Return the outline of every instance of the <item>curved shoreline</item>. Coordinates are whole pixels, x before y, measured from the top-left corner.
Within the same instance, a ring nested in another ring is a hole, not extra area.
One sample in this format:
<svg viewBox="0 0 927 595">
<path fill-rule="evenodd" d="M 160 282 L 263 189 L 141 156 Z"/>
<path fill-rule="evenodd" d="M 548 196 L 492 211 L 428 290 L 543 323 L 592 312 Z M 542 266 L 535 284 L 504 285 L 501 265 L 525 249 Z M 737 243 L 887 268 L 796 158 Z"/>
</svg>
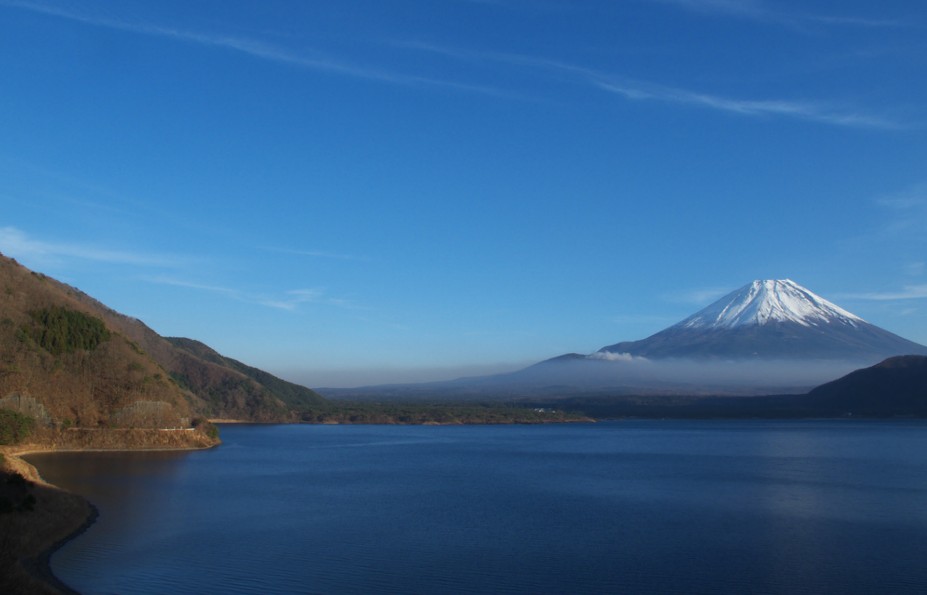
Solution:
<svg viewBox="0 0 927 595">
<path fill-rule="evenodd" d="M 1 467 L 11 473 L 18 473 L 34 484 L 45 504 L 44 516 L 26 520 L 45 523 L 46 527 L 37 534 L 33 533 L 38 544 L 21 539 L 14 543 L 15 561 L 12 565 L 19 566 L 24 580 L 31 580 L 46 587 L 40 591 L 79 595 L 79 592 L 55 575 L 50 564 L 52 555 L 68 543 L 81 535 L 96 523 L 100 513 L 95 505 L 82 495 L 62 488 L 45 480 L 36 465 L 22 457 L 41 454 L 73 452 L 128 452 L 151 451 L 181 451 L 204 450 L 218 444 L 205 445 L 130 447 L 114 448 L 72 447 L 33 443 L 16 446 L 0 448 L 5 460 Z M 32 592 L 37 585 L 23 592 Z M 21 588 L 26 589 L 28 583 Z"/>
<path fill-rule="evenodd" d="M 13 534 L 7 544 L 11 557 L 4 562 L 5 573 L 8 573 L 9 588 L 17 592 L 57 593 L 74 594 L 79 593 L 55 575 L 51 570 L 50 558 L 59 549 L 93 525 L 99 515 L 96 507 L 83 496 L 61 488 L 45 480 L 33 464 L 21 457 L 25 454 L 54 452 L 55 448 L 31 444 L 24 448 L 8 447 L 0 449 L 3 455 L 2 469 L 5 474 L 19 474 L 31 484 L 30 493 L 38 498 L 38 504 L 34 510 L 2 519 L 8 528 L 18 528 L 20 534 Z"/>
<path fill-rule="evenodd" d="M 65 595 L 80 595 L 80 593 L 64 582 L 54 573 L 50 565 L 51 556 L 69 542 L 86 532 L 97 520 L 99 516 L 99 512 L 96 506 L 87 501 L 91 511 L 89 515 L 80 526 L 71 533 L 53 544 L 34 557 L 22 559 L 20 563 L 26 572 L 37 579 L 51 586 Z"/>
</svg>

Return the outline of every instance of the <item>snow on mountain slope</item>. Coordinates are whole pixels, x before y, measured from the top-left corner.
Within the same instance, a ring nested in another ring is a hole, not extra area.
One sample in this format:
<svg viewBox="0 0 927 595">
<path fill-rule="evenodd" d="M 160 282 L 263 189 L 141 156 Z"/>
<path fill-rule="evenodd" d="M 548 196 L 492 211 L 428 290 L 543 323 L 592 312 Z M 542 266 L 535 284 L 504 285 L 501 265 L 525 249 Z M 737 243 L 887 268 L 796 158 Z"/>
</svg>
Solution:
<svg viewBox="0 0 927 595">
<path fill-rule="evenodd" d="M 745 325 L 763 325 L 773 322 L 792 322 L 805 326 L 815 326 L 820 323 L 842 322 L 854 327 L 863 320 L 790 280 L 757 280 L 731 293 L 676 325 L 683 328 L 695 329 L 704 328 L 732 328 Z"/>
<path fill-rule="evenodd" d="M 927 347 L 912 342 L 873 325 L 789 280 L 757 280 L 744 286 L 680 322 L 643 340 L 622 342 L 602 348 L 595 358 L 611 354 L 648 358 L 801 359 L 852 360 L 870 365 L 890 356 L 908 354 L 927 354 Z"/>
</svg>

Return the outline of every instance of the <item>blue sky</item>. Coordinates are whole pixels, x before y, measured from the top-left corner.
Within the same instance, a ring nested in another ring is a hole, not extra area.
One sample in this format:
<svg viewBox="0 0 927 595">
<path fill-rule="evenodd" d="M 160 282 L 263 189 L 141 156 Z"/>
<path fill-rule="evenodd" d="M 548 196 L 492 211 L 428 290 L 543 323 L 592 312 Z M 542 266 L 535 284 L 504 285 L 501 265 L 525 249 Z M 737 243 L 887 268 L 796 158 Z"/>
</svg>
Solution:
<svg viewBox="0 0 927 595">
<path fill-rule="evenodd" d="M 879 326 L 925 344 L 927 335 L 927 4 L 911 1 L 638 0 L 569 2 L 556 0 L 102 1 L 0 0 L 0 252 L 71 284 L 164 334 L 194 337 L 231 356 L 315 387 L 432 379 L 509 369 L 567 352 L 589 352 L 618 341 L 645 338 L 754 278 L 790 278 Z"/>
</svg>

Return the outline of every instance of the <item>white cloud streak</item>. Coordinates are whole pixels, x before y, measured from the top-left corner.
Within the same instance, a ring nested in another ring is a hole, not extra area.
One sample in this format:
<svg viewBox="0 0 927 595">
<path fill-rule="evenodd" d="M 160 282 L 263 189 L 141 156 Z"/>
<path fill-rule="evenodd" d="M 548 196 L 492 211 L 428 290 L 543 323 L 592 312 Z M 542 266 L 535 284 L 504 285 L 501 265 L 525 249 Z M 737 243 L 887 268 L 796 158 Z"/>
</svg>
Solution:
<svg viewBox="0 0 927 595">
<path fill-rule="evenodd" d="M 903 239 L 908 240 L 914 240 L 920 245 L 927 237 L 927 184 L 917 184 L 898 194 L 877 198 L 876 204 L 886 209 L 892 215 L 882 230 L 883 236 L 893 240 Z"/>
<path fill-rule="evenodd" d="M 707 305 L 726 295 L 733 290 L 730 288 L 711 287 L 713 288 L 698 288 L 665 295 L 664 299 L 670 302 L 698 305 Z"/>
<path fill-rule="evenodd" d="M 917 285 L 911 285 L 905 286 L 901 291 L 887 292 L 874 292 L 850 294 L 843 297 L 853 299 L 877 301 L 895 301 L 906 300 L 923 299 L 927 298 L 927 284 L 921 284 Z"/>
<path fill-rule="evenodd" d="M 224 287 L 204 284 L 180 280 L 174 278 L 159 276 L 145 279 L 146 281 L 157 284 L 192 289 L 220 294 L 235 298 L 237 298 L 242 294 L 237 290 Z"/>
<path fill-rule="evenodd" d="M 184 262 L 182 258 L 153 254 L 147 254 L 130 251 L 114 250 L 84 244 L 47 242 L 33 238 L 26 233 L 14 227 L 2 227 L 0 231 L 0 252 L 17 259 L 29 261 L 45 262 L 75 259 L 113 264 L 125 264 L 139 266 L 162 267 L 179 267 Z"/>
<path fill-rule="evenodd" d="M 756 0 L 648 0 L 653 3 L 677 7 L 694 12 L 728 15 L 755 19 L 762 18 L 768 18 L 771 14 L 764 4 Z"/>
<path fill-rule="evenodd" d="M 288 254 L 315 258 L 341 260 L 368 260 L 366 257 L 320 250 L 305 250 L 281 248 L 271 248 L 263 248 L 264 250 L 283 254 Z"/>
<path fill-rule="evenodd" d="M 598 75 L 591 82 L 603 90 L 637 101 L 650 100 L 705 108 L 747 116 L 782 116 L 838 126 L 892 130 L 903 128 L 900 124 L 883 117 L 864 113 L 856 110 L 843 110 L 824 104 L 812 102 L 775 99 L 765 99 L 757 100 L 732 98 L 638 81 L 624 80 Z"/>
<path fill-rule="evenodd" d="M 883 129 L 900 129 L 905 127 L 886 117 L 816 102 L 778 99 L 749 99 L 735 98 L 625 78 L 565 63 L 509 54 L 455 50 L 422 43 L 397 43 L 396 46 L 428 51 L 458 58 L 501 61 L 513 64 L 531 66 L 582 80 L 599 89 L 633 101 L 651 101 L 698 107 L 746 116 L 788 117 L 838 126 Z M 159 37 L 237 52 L 261 59 L 316 71 L 392 84 L 411 86 L 432 86 L 509 98 L 525 98 L 495 87 L 431 78 L 360 66 L 318 53 L 313 55 L 299 53 L 254 39 L 196 32 L 115 18 L 90 15 L 26 0 L 0 0 L 0 5 L 27 10 L 94 26 Z M 756 18 L 773 13 L 762 2 L 727 0 L 650 0 L 698 10 L 736 14 Z M 828 17 L 833 22 L 856 22 L 862 19 Z"/>
<path fill-rule="evenodd" d="M 906 275 L 914 277 L 921 276 L 924 274 L 927 269 L 927 263 L 920 261 L 910 262 L 903 266 L 903 270 Z"/>
<path fill-rule="evenodd" d="M 443 55 L 454 59 L 472 61 L 492 61 L 537 69 L 570 81 L 582 83 L 631 101 L 649 101 L 708 109 L 744 116 L 757 117 L 785 117 L 844 127 L 896 130 L 906 128 L 901 123 L 879 115 L 871 114 L 859 109 L 845 108 L 820 102 L 780 99 L 749 99 L 735 98 L 623 77 L 589 68 L 558 61 L 500 52 L 478 52 L 444 47 L 433 44 L 414 42 L 401 42 L 394 44 L 400 47 Z"/>
<path fill-rule="evenodd" d="M 812 25 L 850 26 L 872 28 L 899 27 L 906 24 L 893 20 L 864 18 L 866 17 L 821 15 L 798 12 L 787 12 L 776 6 L 760 0 L 646 0 L 653 3 L 676 7 L 691 12 L 752 20 L 760 22 L 793 27 L 805 27 Z"/>
<path fill-rule="evenodd" d="M 317 52 L 313 55 L 299 53 L 254 39 L 216 34 L 209 34 L 115 18 L 84 14 L 40 3 L 21 0 L 0 0 L 0 5 L 34 12 L 82 23 L 87 25 L 164 38 L 242 53 L 252 57 L 311 70 L 355 78 L 408 86 L 432 86 L 483 94 L 510 97 L 505 91 L 491 87 L 407 74 L 355 65 Z"/>
<path fill-rule="evenodd" d="M 310 288 L 288 290 L 277 296 L 269 296 L 265 294 L 252 293 L 229 287 L 205 284 L 163 276 L 158 276 L 144 279 L 150 283 L 178 287 L 217 294 L 241 302 L 258 305 L 278 310 L 297 311 L 302 304 L 316 304 L 351 309 L 355 308 L 352 302 L 343 299 L 326 296 L 324 289 Z"/>
</svg>

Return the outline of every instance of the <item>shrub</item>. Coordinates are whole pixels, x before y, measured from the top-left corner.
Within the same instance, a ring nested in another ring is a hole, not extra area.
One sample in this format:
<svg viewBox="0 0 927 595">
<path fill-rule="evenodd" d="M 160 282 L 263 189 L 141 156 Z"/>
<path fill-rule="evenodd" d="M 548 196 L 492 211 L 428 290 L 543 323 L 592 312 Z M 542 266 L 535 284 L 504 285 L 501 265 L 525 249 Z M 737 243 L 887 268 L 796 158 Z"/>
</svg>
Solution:
<svg viewBox="0 0 927 595">
<path fill-rule="evenodd" d="M 206 419 L 202 417 L 197 417 L 192 420 L 191 426 L 203 433 L 211 439 L 218 439 L 219 435 L 219 431 L 217 426 Z"/>
<path fill-rule="evenodd" d="M 31 434 L 35 427 L 35 419 L 7 409 L 0 409 L 0 444 L 16 444 L 21 442 Z"/>
</svg>

